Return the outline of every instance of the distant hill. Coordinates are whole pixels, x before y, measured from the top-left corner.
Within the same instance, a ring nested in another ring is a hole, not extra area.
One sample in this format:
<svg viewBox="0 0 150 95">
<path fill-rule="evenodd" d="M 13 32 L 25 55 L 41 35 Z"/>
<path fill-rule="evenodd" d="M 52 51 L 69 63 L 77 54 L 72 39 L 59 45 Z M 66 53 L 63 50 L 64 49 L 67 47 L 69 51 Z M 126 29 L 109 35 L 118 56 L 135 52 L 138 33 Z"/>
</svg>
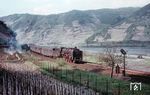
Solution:
<svg viewBox="0 0 150 95">
<path fill-rule="evenodd" d="M 106 41 L 131 41 L 129 40 L 134 41 L 150 41 L 150 4 L 146 5 L 145 7 L 141 8 L 137 11 L 132 14 L 132 15 L 125 19 L 115 25 L 114 25 L 108 29 L 105 35 L 104 35 L 105 37 L 100 36 L 102 35 L 97 35 L 94 37 L 95 41 L 105 42 Z"/>
<path fill-rule="evenodd" d="M 68 45 L 70 46 L 75 45 L 79 45 L 83 44 L 87 42 L 91 43 L 96 42 L 115 41 L 119 41 L 130 40 L 134 38 L 130 36 L 131 32 L 130 31 L 130 27 L 134 26 L 132 22 L 132 15 L 138 12 L 140 8 L 121 8 L 119 9 L 107 9 L 93 10 L 83 11 L 75 10 L 68 12 L 59 14 L 43 16 L 42 15 L 22 14 L 16 14 L 7 16 L 0 18 L 0 20 L 3 20 L 11 29 L 17 33 L 17 38 L 18 42 L 23 43 L 34 43 L 42 45 Z M 137 27 L 138 31 L 142 30 L 143 32 L 143 28 L 144 27 L 141 26 Z M 144 40 L 148 40 L 150 39 L 146 39 Z M 145 27 L 144 30 L 145 32 Z"/>
</svg>

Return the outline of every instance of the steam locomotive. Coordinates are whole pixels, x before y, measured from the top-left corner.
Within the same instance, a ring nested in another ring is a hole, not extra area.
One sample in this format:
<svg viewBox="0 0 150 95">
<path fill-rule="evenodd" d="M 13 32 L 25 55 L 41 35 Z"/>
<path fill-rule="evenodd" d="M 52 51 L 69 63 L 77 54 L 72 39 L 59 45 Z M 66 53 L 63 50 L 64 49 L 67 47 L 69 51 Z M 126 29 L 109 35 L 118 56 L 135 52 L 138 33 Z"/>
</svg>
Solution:
<svg viewBox="0 0 150 95">
<path fill-rule="evenodd" d="M 64 47 L 58 48 L 49 48 L 40 46 L 32 45 L 34 44 L 30 45 L 29 44 L 30 51 L 43 55 L 48 57 L 55 58 L 64 58 L 67 62 L 80 63 L 82 62 L 83 56 L 83 52 L 77 48 L 76 47 L 74 48 L 68 48 Z"/>
</svg>

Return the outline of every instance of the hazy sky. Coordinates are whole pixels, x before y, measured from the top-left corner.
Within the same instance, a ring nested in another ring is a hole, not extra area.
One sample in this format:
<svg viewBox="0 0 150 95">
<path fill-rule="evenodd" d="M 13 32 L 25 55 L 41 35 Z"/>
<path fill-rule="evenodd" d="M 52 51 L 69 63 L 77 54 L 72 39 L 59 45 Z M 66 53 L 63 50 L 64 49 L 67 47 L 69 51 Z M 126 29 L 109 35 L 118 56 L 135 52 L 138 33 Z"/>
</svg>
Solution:
<svg viewBox="0 0 150 95">
<path fill-rule="evenodd" d="M 60 13 L 72 10 L 74 9 L 79 10 L 97 9 L 106 8 L 112 8 L 129 7 L 141 7 L 149 3 L 150 3 L 150 0 L 0 0 L 0 16 L 11 15 L 9 14 L 20 13 L 25 13 L 40 14 L 45 15 L 49 14 L 53 14 Z"/>
</svg>

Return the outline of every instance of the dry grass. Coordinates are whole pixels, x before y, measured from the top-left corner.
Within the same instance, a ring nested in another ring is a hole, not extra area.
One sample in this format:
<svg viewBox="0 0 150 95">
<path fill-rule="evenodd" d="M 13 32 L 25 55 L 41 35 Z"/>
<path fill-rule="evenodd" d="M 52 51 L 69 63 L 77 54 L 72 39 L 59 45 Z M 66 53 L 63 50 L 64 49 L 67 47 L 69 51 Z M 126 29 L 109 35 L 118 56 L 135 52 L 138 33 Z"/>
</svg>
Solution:
<svg viewBox="0 0 150 95">
<path fill-rule="evenodd" d="M 34 55 L 31 54 L 30 56 L 26 55 L 26 61 L 30 63 L 32 63 L 40 67 L 41 68 L 46 68 L 44 69 L 49 68 L 51 68 L 52 67 L 56 69 L 61 69 L 61 70 L 65 69 L 66 71 L 66 69 L 71 70 L 73 69 L 65 60 L 61 58 L 53 59 L 52 58 L 44 59 L 40 57 L 38 57 Z"/>
<path fill-rule="evenodd" d="M 84 53 L 83 60 L 87 62 L 90 62 L 98 64 L 106 64 L 105 59 L 104 61 L 105 55 L 100 53 L 101 54 L 96 54 Z"/>
</svg>

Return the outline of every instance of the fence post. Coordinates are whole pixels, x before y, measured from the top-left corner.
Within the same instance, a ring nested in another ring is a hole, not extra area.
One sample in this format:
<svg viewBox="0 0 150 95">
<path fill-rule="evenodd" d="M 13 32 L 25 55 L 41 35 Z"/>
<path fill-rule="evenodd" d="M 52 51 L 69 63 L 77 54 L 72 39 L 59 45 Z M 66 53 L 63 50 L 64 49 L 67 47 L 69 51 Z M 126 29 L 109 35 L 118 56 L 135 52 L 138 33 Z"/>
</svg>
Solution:
<svg viewBox="0 0 150 95">
<path fill-rule="evenodd" d="M 134 95 L 134 90 L 132 88 L 132 95 Z"/>
<path fill-rule="evenodd" d="M 49 72 L 51 73 L 52 69 L 52 67 L 50 63 L 50 68 Z"/>
<path fill-rule="evenodd" d="M 81 92 L 81 72 L 79 73 L 79 77 L 80 81 L 79 79 L 80 83 L 79 82 L 80 85 L 80 95 L 82 95 Z"/>
<path fill-rule="evenodd" d="M 52 71 L 54 75 L 54 64 L 52 67 L 53 68 Z"/>
<path fill-rule="evenodd" d="M 90 83 L 89 77 L 90 77 L 88 73 L 88 75 L 87 86 L 89 89 L 89 81 Z"/>
<path fill-rule="evenodd" d="M 96 79 L 95 83 L 96 85 L 95 84 L 96 90 L 97 93 L 97 76 L 96 74 Z"/>
<path fill-rule="evenodd" d="M 62 77 L 63 73 L 62 66 L 61 68 L 61 76 L 60 77 L 62 81 L 63 75 Z"/>
<path fill-rule="evenodd" d="M 101 88 L 101 86 L 98 92 L 99 92 L 99 95 L 103 94 L 102 93 Z M 98 82 L 101 83 L 103 82 Z"/>
<path fill-rule="evenodd" d="M 108 95 L 109 91 L 108 90 L 108 78 L 106 81 L 106 95 Z"/>
<path fill-rule="evenodd" d="M 48 62 L 48 72 L 50 72 L 50 64 Z"/>
<path fill-rule="evenodd" d="M 72 72 L 72 84 L 74 81 L 74 69 Z"/>
<path fill-rule="evenodd" d="M 120 83 L 119 81 L 118 88 L 118 95 L 120 95 Z"/>
<path fill-rule="evenodd" d="M 80 82 L 80 86 L 81 84 L 81 73 L 80 71 L 79 77 L 80 81 L 79 79 Z"/>
<path fill-rule="evenodd" d="M 65 70 L 66 70 L 65 74 L 66 72 L 66 81 L 68 81 L 67 76 L 68 78 L 67 71 L 67 66 Z"/>
</svg>

